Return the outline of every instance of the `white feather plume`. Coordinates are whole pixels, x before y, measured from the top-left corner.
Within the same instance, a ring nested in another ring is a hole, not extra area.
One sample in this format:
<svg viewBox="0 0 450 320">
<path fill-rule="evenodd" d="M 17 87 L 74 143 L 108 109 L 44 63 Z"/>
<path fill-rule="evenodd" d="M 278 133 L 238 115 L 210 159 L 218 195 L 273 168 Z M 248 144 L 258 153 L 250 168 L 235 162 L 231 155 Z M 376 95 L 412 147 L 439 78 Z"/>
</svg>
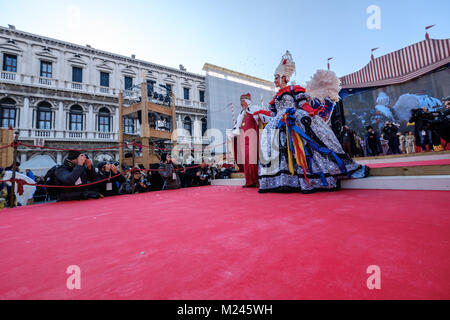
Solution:
<svg viewBox="0 0 450 320">
<path fill-rule="evenodd" d="M 318 70 L 311 79 L 311 80 L 306 83 L 306 91 L 312 98 L 317 98 L 323 102 L 325 98 L 329 97 L 330 98 L 335 101 L 339 101 L 339 93 L 341 89 L 340 80 L 333 71 L 327 70 Z"/>
</svg>

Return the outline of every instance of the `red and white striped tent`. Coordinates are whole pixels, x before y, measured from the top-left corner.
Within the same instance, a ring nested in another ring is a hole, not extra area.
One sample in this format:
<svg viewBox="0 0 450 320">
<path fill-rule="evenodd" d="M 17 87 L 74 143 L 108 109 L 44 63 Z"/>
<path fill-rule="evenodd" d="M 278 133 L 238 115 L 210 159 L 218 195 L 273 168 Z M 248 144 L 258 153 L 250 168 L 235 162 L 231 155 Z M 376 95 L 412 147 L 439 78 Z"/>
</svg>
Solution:
<svg viewBox="0 0 450 320">
<path fill-rule="evenodd" d="M 369 62 L 365 67 L 358 71 L 340 78 L 342 89 L 370 87 L 390 85 L 405 82 L 418 77 L 444 65 L 450 63 L 450 39 L 439 40 L 433 39 L 429 39 L 413 44 L 402 49 L 374 59 Z"/>
</svg>

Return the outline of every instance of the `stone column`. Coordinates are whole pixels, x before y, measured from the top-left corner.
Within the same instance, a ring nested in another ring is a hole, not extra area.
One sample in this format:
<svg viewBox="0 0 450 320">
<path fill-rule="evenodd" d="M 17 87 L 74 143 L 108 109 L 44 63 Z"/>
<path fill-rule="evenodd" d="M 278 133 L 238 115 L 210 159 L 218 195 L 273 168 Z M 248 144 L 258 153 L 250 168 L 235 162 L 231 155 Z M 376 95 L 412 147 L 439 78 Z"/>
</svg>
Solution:
<svg viewBox="0 0 450 320">
<path fill-rule="evenodd" d="M 21 152 L 20 159 L 20 163 L 22 164 L 27 161 L 27 155 L 24 151 L 22 154 Z"/>
<path fill-rule="evenodd" d="M 93 107 L 92 105 L 89 105 L 88 110 L 87 118 L 86 123 L 87 121 L 86 128 L 88 132 L 93 132 L 95 129 L 95 120 L 94 116 Z"/>
<path fill-rule="evenodd" d="M 113 116 L 114 129 L 113 131 L 114 133 L 118 133 L 119 131 L 119 125 L 120 125 L 119 121 L 120 121 L 119 109 L 118 106 L 115 110 L 115 114 Z"/>
<path fill-rule="evenodd" d="M 202 137 L 201 130 L 201 120 L 197 117 L 195 117 L 193 131 L 193 141 L 196 143 L 201 143 L 201 135 Z"/>
<path fill-rule="evenodd" d="M 181 140 L 178 142 L 182 142 L 184 138 L 184 134 L 183 136 L 181 128 L 182 129 L 184 129 L 183 124 L 182 118 L 181 115 L 177 115 L 177 129 L 180 129 L 178 132 L 179 132 L 178 137 Z"/>
<path fill-rule="evenodd" d="M 62 152 L 58 151 L 56 154 L 57 158 L 56 160 L 57 164 L 62 164 Z"/>
<path fill-rule="evenodd" d="M 19 128 L 22 129 L 29 129 L 32 127 L 30 126 L 29 125 L 30 112 L 29 103 L 29 98 L 27 97 L 24 98 L 22 113 L 21 111 Z"/>
<path fill-rule="evenodd" d="M 57 118 L 56 129 L 59 131 L 64 131 L 65 129 L 65 119 L 64 110 L 64 106 L 62 101 L 61 100 L 58 104 Z"/>
</svg>

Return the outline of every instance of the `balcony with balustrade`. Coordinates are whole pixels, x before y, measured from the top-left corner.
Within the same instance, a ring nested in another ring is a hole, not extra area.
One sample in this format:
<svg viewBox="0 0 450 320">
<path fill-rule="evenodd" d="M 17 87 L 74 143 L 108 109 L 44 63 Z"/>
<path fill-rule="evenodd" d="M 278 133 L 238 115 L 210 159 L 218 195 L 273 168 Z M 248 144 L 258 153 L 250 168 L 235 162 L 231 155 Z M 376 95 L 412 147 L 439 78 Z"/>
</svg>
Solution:
<svg viewBox="0 0 450 320">
<path fill-rule="evenodd" d="M 55 85 L 55 81 L 51 78 L 43 77 L 39 77 L 39 80 L 38 81 L 40 85 L 49 86 L 53 86 Z"/>
<path fill-rule="evenodd" d="M 108 132 L 86 131 L 57 130 L 55 129 L 46 130 L 40 129 L 19 129 L 19 139 L 21 140 L 42 138 L 46 140 L 55 141 L 61 140 L 62 141 L 78 141 L 100 142 L 98 141 L 117 142 L 118 140 L 118 136 L 117 132 Z"/>
<path fill-rule="evenodd" d="M 5 81 L 12 82 L 16 82 L 17 80 L 17 73 L 13 72 L 1 71 L 0 76 L 0 80 Z"/>
<path fill-rule="evenodd" d="M 194 108 L 207 110 L 205 109 L 207 109 L 206 103 L 197 101 L 189 100 L 184 99 L 176 98 L 176 105 L 178 106 Z"/>
</svg>

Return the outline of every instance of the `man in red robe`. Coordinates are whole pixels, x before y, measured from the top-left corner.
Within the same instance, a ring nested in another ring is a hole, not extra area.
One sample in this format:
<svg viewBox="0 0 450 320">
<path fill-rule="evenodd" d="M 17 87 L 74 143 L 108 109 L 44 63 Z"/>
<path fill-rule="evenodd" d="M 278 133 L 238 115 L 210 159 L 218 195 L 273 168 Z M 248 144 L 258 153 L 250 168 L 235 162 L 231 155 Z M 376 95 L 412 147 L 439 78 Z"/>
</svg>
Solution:
<svg viewBox="0 0 450 320">
<path fill-rule="evenodd" d="M 244 168 L 244 172 L 246 183 L 243 188 L 255 188 L 259 187 L 258 178 L 258 164 L 259 142 L 259 126 L 257 121 L 253 115 L 254 108 L 252 108 L 251 96 L 249 93 L 241 96 L 240 101 L 243 109 L 240 114 L 234 131 L 239 130 L 238 143 L 238 147 L 240 147 L 237 153 L 237 158 L 238 164 L 242 164 Z"/>
</svg>

